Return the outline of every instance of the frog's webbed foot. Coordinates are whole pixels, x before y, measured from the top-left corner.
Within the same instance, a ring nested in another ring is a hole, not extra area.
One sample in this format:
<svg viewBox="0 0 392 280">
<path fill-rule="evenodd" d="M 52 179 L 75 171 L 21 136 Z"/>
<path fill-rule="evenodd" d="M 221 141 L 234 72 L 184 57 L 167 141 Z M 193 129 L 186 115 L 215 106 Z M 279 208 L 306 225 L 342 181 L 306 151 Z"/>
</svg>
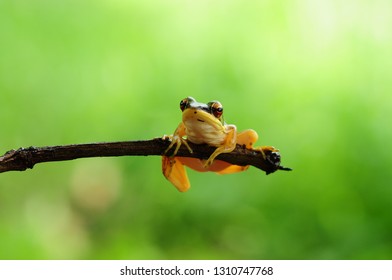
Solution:
<svg viewBox="0 0 392 280">
<path fill-rule="evenodd" d="M 253 148 L 253 150 L 256 150 L 260 152 L 262 156 L 263 160 L 266 160 L 266 156 L 265 151 L 268 150 L 275 150 L 275 148 L 271 146 L 265 146 L 261 147 Z"/>
<path fill-rule="evenodd" d="M 190 186 L 189 180 L 184 166 L 176 157 L 170 157 L 162 156 L 162 171 L 167 180 L 169 180 L 180 192 L 184 192 L 188 190 Z"/>
<path fill-rule="evenodd" d="M 261 153 L 263 160 L 268 161 L 272 163 L 271 160 L 268 155 L 275 154 L 279 154 L 279 150 L 272 146 L 263 146 L 259 147 L 256 147 L 252 149 Z"/>
<path fill-rule="evenodd" d="M 170 144 L 168 147 L 164 152 L 164 156 L 165 155 L 176 145 L 175 149 L 172 155 L 171 155 L 172 157 L 176 155 L 178 151 L 182 144 L 183 144 L 186 146 L 190 153 L 193 153 L 193 151 L 187 142 L 187 140 L 182 137 L 178 135 L 170 135 L 168 136 L 163 136 L 165 140 L 168 139 L 172 142 Z"/>
<path fill-rule="evenodd" d="M 191 153 L 193 153 L 193 151 L 188 144 L 186 139 L 182 138 L 186 136 L 186 130 L 185 125 L 181 122 L 178 126 L 173 135 L 167 135 L 169 136 L 164 135 L 163 138 L 165 140 L 169 139 L 171 142 L 167 149 L 165 150 L 163 154 L 166 155 L 170 149 L 172 149 L 174 145 L 176 145 L 175 149 L 172 155 L 171 154 L 172 157 L 176 155 L 178 151 L 182 144 L 184 144 L 190 152 Z"/>
</svg>

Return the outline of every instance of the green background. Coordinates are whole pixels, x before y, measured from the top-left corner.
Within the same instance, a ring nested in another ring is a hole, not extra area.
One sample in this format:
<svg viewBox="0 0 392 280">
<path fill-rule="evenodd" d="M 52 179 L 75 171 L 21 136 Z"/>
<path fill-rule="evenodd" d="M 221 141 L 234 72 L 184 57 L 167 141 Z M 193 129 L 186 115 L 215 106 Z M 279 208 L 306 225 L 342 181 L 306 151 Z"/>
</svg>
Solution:
<svg viewBox="0 0 392 280">
<path fill-rule="evenodd" d="M 188 171 L 192 187 L 187 193 L 179 193 L 161 174 L 160 157 L 128 157 L 83 159 L 74 161 L 38 164 L 32 171 L 0 173 L 0 259 L 392 259 L 391 117 L 392 105 L 392 4 L 389 0 L 355 1 L 262 1 L 128 1 L 124 0 L 88 1 L 4 1 L 0 3 L 0 154 L 20 147 L 147 139 L 172 133 L 180 121 L 179 100 L 190 95 L 202 102 L 219 99 L 225 108 L 225 120 L 241 130 L 252 128 L 260 134 L 259 145 L 273 145 L 281 150 L 283 165 L 294 168 L 293 172 L 278 172 L 268 176 L 253 167 L 242 173 L 222 176 Z"/>
</svg>

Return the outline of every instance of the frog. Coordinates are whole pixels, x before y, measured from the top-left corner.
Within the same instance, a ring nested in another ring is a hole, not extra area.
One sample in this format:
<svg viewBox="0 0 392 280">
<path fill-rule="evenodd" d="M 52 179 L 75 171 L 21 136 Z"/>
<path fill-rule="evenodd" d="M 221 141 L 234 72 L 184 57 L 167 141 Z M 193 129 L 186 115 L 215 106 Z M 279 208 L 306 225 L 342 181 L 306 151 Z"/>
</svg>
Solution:
<svg viewBox="0 0 392 280">
<path fill-rule="evenodd" d="M 190 184 L 185 167 L 186 166 L 199 172 L 206 172 L 210 171 L 219 174 L 228 174 L 245 171 L 250 165 L 244 166 L 235 165 L 221 160 L 215 158 L 222 153 L 230 153 L 239 145 L 245 148 L 259 151 L 262 157 L 266 157 L 265 152 L 271 153 L 279 155 L 278 150 L 271 146 L 253 147 L 253 145 L 258 139 L 258 135 L 256 131 L 252 129 L 248 129 L 238 133 L 236 126 L 232 124 L 226 124 L 223 117 L 223 107 L 221 103 L 215 100 L 207 103 L 202 103 L 198 102 L 192 97 L 186 97 L 180 101 L 180 108 L 182 112 L 182 120 L 172 135 L 162 137 L 172 141 L 164 152 L 162 158 L 162 171 L 165 177 L 181 192 L 185 192 L 190 188 Z M 208 159 L 204 159 L 176 156 L 181 145 L 185 145 L 191 154 L 193 151 L 187 142 L 195 144 L 206 144 L 216 148 Z M 174 152 L 170 155 L 167 153 L 174 148 Z"/>
</svg>

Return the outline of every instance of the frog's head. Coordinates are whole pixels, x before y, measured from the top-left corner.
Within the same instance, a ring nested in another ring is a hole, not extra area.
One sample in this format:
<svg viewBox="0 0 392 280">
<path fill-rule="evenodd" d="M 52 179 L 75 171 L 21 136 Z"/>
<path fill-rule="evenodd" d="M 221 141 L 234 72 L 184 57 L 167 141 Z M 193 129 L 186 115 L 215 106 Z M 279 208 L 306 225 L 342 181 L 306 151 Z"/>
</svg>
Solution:
<svg viewBox="0 0 392 280">
<path fill-rule="evenodd" d="M 214 118 L 218 120 L 222 123 L 223 123 L 223 108 L 222 104 L 218 101 L 213 101 L 206 103 L 208 104 L 198 102 L 192 97 L 188 97 L 181 100 L 180 104 L 180 108 L 182 112 L 184 112 L 188 109 L 193 109 L 194 112 L 198 111 L 202 111 L 207 113 L 210 115 L 209 118 Z"/>
</svg>

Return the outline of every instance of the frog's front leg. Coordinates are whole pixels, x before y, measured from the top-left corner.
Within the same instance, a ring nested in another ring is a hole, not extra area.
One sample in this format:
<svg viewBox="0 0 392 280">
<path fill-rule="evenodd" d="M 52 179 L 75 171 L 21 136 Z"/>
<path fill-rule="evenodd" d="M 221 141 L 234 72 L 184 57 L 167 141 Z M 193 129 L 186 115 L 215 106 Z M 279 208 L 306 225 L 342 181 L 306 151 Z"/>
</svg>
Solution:
<svg viewBox="0 0 392 280">
<path fill-rule="evenodd" d="M 186 141 L 183 137 L 186 136 L 186 130 L 185 126 L 182 121 L 176 129 L 173 135 L 164 137 L 164 138 L 168 138 L 167 137 L 171 140 L 171 144 L 168 147 L 164 152 L 164 154 L 168 154 L 167 153 L 175 144 L 176 146 L 176 147 L 172 155 L 173 156 L 175 156 L 177 153 L 181 145 L 182 144 L 183 144 L 187 147 L 191 154 L 193 151 L 190 147 Z"/>
<path fill-rule="evenodd" d="M 213 162 L 214 160 L 219 154 L 224 153 L 229 153 L 234 150 L 236 146 L 237 136 L 237 130 L 235 125 L 226 125 L 225 128 L 225 137 L 223 141 L 220 146 L 218 146 L 216 150 L 209 157 L 204 164 L 204 168 L 208 168 Z"/>
<path fill-rule="evenodd" d="M 258 136 L 257 132 L 251 129 L 248 129 L 237 134 L 236 140 L 236 144 L 238 144 L 244 146 L 249 149 L 253 149 L 253 144 L 258 140 Z M 219 174 L 228 174 L 240 172 L 247 170 L 249 167 L 249 165 L 245 166 L 242 166 L 230 164 L 226 162 L 220 161 L 215 161 L 212 167 L 210 168 L 216 168 L 215 172 Z M 215 167 L 219 166 L 219 169 Z"/>
<path fill-rule="evenodd" d="M 188 190 L 190 187 L 189 179 L 188 178 L 187 173 L 183 164 L 175 157 L 171 157 L 163 156 L 162 159 L 162 171 L 167 180 L 169 180 L 180 192 L 184 192 Z"/>
</svg>

